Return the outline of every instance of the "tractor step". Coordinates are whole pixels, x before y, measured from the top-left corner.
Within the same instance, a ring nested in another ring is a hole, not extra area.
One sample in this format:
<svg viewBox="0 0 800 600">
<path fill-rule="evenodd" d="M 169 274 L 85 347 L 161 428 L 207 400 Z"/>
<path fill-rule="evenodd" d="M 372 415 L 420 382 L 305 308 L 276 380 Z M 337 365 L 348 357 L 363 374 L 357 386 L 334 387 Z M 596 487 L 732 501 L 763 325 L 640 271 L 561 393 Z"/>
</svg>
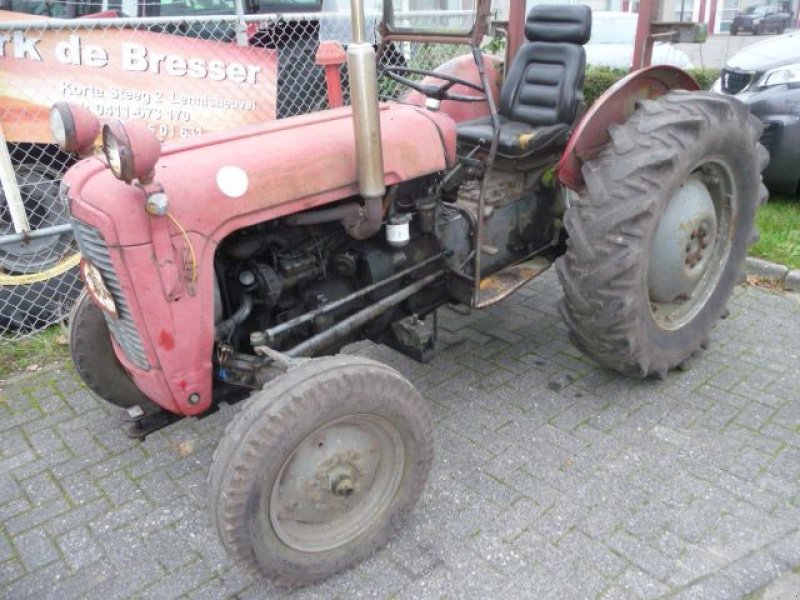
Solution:
<svg viewBox="0 0 800 600">
<path fill-rule="evenodd" d="M 513 265 L 486 277 L 481 280 L 476 304 L 476 308 L 483 308 L 500 301 L 529 281 L 546 271 L 553 263 L 542 257 L 537 257 L 530 260 Z"/>
<path fill-rule="evenodd" d="M 124 417 L 126 433 L 129 437 L 139 439 L 141 442 L 147 435 L 165 427 L 181 418 L 180 416 L 161 410 L 150 412 L 145 412 L 138 405 L 127 409 L 125 419 Z"/>
</svg>

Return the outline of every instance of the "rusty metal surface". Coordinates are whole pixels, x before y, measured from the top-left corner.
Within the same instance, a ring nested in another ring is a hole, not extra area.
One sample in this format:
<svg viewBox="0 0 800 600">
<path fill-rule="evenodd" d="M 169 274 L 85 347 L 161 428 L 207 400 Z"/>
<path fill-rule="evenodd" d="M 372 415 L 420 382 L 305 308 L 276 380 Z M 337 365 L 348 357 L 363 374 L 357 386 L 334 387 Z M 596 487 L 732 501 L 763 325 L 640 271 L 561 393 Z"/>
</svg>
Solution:
<svg viewBox="0 0 800 600">
<path fill-rule="evenodd" d="M 506 45 L 506 64 L 510 65 L 517 52 L 525 40 L 524 28 L 526 17 L 526 4 L 525 0 L 510 0 L 509 5 L 509 20 Z"/>
<path fill-rule="evenodd" d="M 476 303 L 476 308 L 484 308 L 502 300 L 529 281 L 545 272 L 553 263 L 543 257 L 538 257 L 509 267 L 482 279 L 480 282 L 478 296 Z"/>
<path fill-rule="evenodd" d="M 582 163 L 595 157 L 610 140 L 608 130 L 610 125 L 624 122 L 635 110 L 637 101 L 656 98 L 676 89 L 695 91 L 700 89 L 696 81 L 684 71 L 673 66 L 659 65 L 631 73 L 602 94 L 583 117 L 573 132 L 565 150 L 557 166 L 557 172 L 560 183 L 578 192 L 583 186 Z"/>
</svg>

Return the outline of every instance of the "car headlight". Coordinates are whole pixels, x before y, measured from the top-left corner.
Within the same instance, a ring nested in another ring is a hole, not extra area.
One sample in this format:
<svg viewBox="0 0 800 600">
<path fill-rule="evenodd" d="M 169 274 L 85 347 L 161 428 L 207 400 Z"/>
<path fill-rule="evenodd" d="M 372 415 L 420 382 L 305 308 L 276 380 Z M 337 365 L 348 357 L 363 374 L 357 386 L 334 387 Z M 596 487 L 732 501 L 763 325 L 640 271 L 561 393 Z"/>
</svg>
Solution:
<svg viewBox="0 0 800 600">
<path fill-rule="evenodd" d="M 84 259 L 81 263 L 81 272 L 88 291 L 91 297 L 97 306 L 114 317 L 118 317 L 118 311 L 113 296 L 105 283 L 101 273 L 94 265 Z"/>
<path fill-rule="evenodd" d="M 761 23 L 761 19 L 753 19 L 752 22 L 753 25 L 757 25 Z"/>
<path fill-rule="evenodd" d="M 137 122 L 122 123 L 118 120 L 114 120 L 104 125 L 102 134 L 104 155 L 113 174 L 119 179 L 128 183 L 138 180 L 143 184 L 151 183 L 154 176 L 154 168 L 160 156 L 160 141 L 143 123 Z"/>
<path fill-rule="evenodd" d="M 51 133 L 55 141 L 65 152 L 81 154 L 91 148 L 100 130 L 100 121 L 93 113 L 84 107 L 64 102 L 57 102 L 50 108 L 49 122 Z"/>
<path fill-rule="evenodd" d="M 800 63 L 797 63 L 774 68 L 764 73 L 757 83 L 757 87 L 767 87 L 784 84 L 800 82 Z"/>
</svg>

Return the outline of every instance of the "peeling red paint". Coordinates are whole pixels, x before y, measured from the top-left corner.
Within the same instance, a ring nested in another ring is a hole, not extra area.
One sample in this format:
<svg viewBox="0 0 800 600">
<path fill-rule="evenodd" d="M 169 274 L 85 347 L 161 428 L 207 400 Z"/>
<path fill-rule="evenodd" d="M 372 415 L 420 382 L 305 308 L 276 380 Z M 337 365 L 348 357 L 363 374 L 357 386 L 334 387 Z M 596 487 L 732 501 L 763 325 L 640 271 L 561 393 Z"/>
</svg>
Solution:
<svg viewBox="0 0 800 600">
<path fill-rule="evenodd" d="M 173 337 L 169 332 L 165 330 L 161 330 L 158 339 L 158 343 L 160 347 L 167 351 L 174 349 L 175 345 L 175 341 Z"/>
</svg>

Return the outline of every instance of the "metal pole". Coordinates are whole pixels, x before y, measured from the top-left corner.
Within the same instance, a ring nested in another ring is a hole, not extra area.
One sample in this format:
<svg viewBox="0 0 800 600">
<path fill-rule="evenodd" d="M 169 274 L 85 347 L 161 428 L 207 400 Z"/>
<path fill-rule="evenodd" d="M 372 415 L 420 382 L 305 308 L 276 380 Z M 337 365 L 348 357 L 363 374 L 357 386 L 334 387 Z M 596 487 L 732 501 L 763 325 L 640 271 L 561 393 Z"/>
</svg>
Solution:
<svg viewBox="0 0 800 600">
<path fill-rule="evenodd" d="M 478 211 L 474 241 L 474 276 L 471 308 L 476 307 L 479 301 L 481 274 L 481 256 L 483 249 L 483 235 L 485 215 L 485 200 L 492 171 L 497 152 L 500 130 L 499 116 L 497 111 L 483 60 L 483 56 L 477 46 L 472 46 L 472 52 L 485 93 L 493 127 L 493 135 L 488 156 L 485 163 L 485 169 L 481 183 L 478 201 Z"/>
<path fill-rule="evenodd" d="M 649 65 L 652 51 L 651 24 L 654 20 L 656 12 L 656 8 L 655 4 L 657 0 L 640 0 L 639 13 L 635 37 L 634 51 L 631 70 L 636 71 Z"/>
<path fill-rule="evenodd" d="M 364 42 L 365 19 L 364 12 L 364 5 L 363 0 L 351 0 L 351 31 L 352 43 L 360 43 Z"/>
<path fill-rule="evenodd" d="M 360 195 L 366 199 L 382 199 L 386 191 L 385 183 L 379 108 L 378 103 L 376 56 L 374 47 L 364 40 L 364 25 L 365 21 L 363 0 L 351 0 L 352 40 L 346 51 L 349 72 L 350 94 L 355 143 L 355 151 Z"/>
<path fill-rule="evenodd" d="M 716 15 L 718 0 L 710 0 L 710 14 L 708 24 L 708 32 L 711 36 L 715 33 L 716 25 Z"/>
<path fill-rule="evenodd" d="M 330 328 L 308 339 L 284 353 L 291 357 L 312 356 L 318 351 L 355 331 L 360 327 L 395 306 L 443 276 L 445 272 L 441 271 L 432 274 L 380 300 L 374 304 L 357 312 Z"/>
<path fill-rule="evenodd" d="M 244 21 L 244 5 L 243 0 L 234 0 L 235 15 L 239 18 L 235 26 L 237 45 L 242 46 L 247 46 L 248 42 L 245 22 Z"/>
<path fill-rule="evenodd" d="M 526 17 L 525 8 L 525 0 L 510 0 L 509 13 L 509 21 L 507 35 L 506 60 L 506 69 L 510 68 L 512 62 L 524 40 L 524 30 Z"/>
<path fill-rule="evenodd" d="M 45 228 L 0 236 L 0 247 L 7 245 L 18 244 L 27 241 L 60 235 L 72 231 L 72 225 L 69 223 L 62 223 L 62 224 L 50 226 Z"/>
<path fill-rule="evenodd" d="M 30 227 L 16 178 L 2 125 L 0 122 L 0 181 L 8 207 L 15 233 L 21 233 L 30 231 Z"/>
<path fill-rule="evenodd" d="M 268 343 L 272 343 L 278 336 L 315 319 L 319 316 L 337 309 L 357 299 L 367 295 L 391 283 L 409 275 L 442 258 L 443 254 L 439 253 L 387 278 L 360 289 L 344 297 L 326 304 L 320 307 L 264 331 Z"/>
</svg>

